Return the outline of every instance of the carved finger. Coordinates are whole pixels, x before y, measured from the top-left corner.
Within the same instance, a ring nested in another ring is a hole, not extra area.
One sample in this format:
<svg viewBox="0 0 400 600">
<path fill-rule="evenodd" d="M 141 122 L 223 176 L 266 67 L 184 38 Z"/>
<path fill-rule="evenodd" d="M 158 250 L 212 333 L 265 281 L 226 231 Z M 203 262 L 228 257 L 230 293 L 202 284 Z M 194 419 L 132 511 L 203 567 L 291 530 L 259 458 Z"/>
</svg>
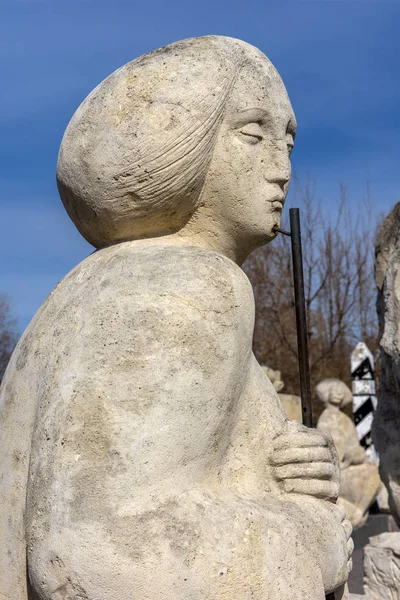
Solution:
<svg viewBox="0 0 400 600">
<path fill-rule="evenodd" d="M 311 448 L 291 448 L 279 450 L 272 453 L 270 459 L 271 464 L 276 466 L 289 464 L 293 463 L 294 464 L 312 462 L 327 462 L 332 463 L 332 456 L 329 448 L 323 447 L 317 447 Z"/>
<path fill-rule="evenodd" d="M 350 537 L 347 542 L 348 557 L 351 558 L 352 554 L 354 550 L 354 543 L 352 538 Z"/>
<path fill-rule="evenodd" d="M 353 530 L 353 528 L 350 522 L 346 519 L 345 518 L 342 522 L 342 526 L 346 534 L 347 539 L 349 540 Z"/>
<path fill-rule="evenodd" d="M 309 429 L 304 425 L 299 422 L 299 421 L 291 419 L 288 419 L 285 424 L 284 429 L 285 433 L 290 433 L 290 434 L 298 432 L 307 432 Z"/>
<path fill-rule="evenodd" d="M 278 480 L 290 479 L 295 478 L 330 480 L 334 474 L 335 466 L 328 462 L 311 462 L 313 463 L 293 464 L 288 464 L 281 466 L 275 468 L 275 475 Z"/>
<path fill-rule="evenodd" d="M 352 570 L 353 566 L 353 563 L 352 558 L 350 558 L 347 564 L 348 572 L 350 574 Z"/>
<path fill-rule="evenodd" d="M 345 520 L 346 520 L 346 514 L 344 506 L 340 504 L 336 504 L 333 508 L 335 508 L 339 516 L 339 517 L 342 522 Z"/>
<path fill-rule="evenodd" d="M 288 493 L 293 493 L 309 495 L 321 499 L 328 500 L 332 502 L 336 501 L 338 495 L 339 487 L 336 482 L 311 479 L 285 479 L 283 482 L 283 488 Z"/>
<path fill-rule="evenodd" d="M 289 434 L 283 434 L 274 439 L 273 444 L 274 449 L 276 450 L 299 447 L 327 447 L 330 445 L 327 437 L 322 435 L 318 430 L 309 430 L 308 431 Z"/>
</svg>

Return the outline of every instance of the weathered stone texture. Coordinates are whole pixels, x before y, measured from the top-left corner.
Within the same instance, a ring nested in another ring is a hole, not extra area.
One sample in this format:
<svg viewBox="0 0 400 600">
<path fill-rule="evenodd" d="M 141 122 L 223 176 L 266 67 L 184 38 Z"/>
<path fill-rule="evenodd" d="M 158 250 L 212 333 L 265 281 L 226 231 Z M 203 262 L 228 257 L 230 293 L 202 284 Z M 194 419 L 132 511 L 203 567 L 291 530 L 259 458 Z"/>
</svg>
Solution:
<svg viewBox="0 0 400 600">
<path fill-rule="evenodd" d="M 400 276 L 400 203 L 398 203 L 384 221 L 377 236 L 376 251 L 375 276 L 378 289 L 378 296 L 377 305 L 380 329 L 381 367 L 381 375 L 377 410 L 375 415 L 373 427 L 373 439 L 380 458 L 380 471 L 381 477 L 389 492 L 389 504 L 396 521 L 400 525 Z"/>
<path fill-rule="evenodd" d="M 63 279 L 35 316 L 14 353 L 1 390 L 0 487 L 0 597 L 4 600 L 58 600 L 237 600 L 324 600 L 325 593 L 341 587 L 336 598 L 343 596 L 351 552 L 350 527 L 342 508 L 335 504 L 339 487 L 339 466 L 331 437 L 287 419 L 274 388 L 252 355 L 254 303 L 250 284 L 239 265 L 253 249 L 275 238 L 290 178 L 290 157 L 296 120 L 278 72 L 258 49 L 236 39 L 212 36 L 176 42 L 125 65 L 100 84 L 79 107 L 66 132 L 59 155 L 58 184 L 64 205 L 81 233 L 98 249 Z"/>
</svg>

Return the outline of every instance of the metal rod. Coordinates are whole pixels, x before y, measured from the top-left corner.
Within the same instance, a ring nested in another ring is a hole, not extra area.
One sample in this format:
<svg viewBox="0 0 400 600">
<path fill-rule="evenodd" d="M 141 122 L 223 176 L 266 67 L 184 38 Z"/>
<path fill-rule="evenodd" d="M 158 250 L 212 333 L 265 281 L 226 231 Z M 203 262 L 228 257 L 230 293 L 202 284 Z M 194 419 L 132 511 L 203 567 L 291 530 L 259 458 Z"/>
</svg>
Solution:
<svg viewBox="0 0 400 600">
<path fill-rule="evenodd" d="M 303 424 L 309 427 L 313 427 L 310 377 L 308 354 L 308 333 L 305 301 L 301 235 L 299 208 L 293 208 L 289 210 L 290 218 L 290 233 L 286 231 L 276 227 L 274 231 L 291 237 L 292 257 L 295 301 L 298 350 L 298 358 L 300 379 L 302 414 L 302 418 Z M 335 600 L 335 593 L 333 592 L 325 595 L 325 600 Z"/>
<path fill-rule="evenodd" d="M 302 410 L 302 416 L 303 424 L 309 427 L 313 427 L 312 410 L 310 376 L 308 353 L 308 338 L 304 286 L 300 221 L 299 208 L 292 208 L 289 210 L 290 218 L 293 272 L 297 330 L 298 356 L 300 380 L 300 390 Z"/>
<path fill-rule="evenodd" d="M 289 210 L 290 218 L 290 223 L 294 287 L 296 316 L 299 367 L 302 413 L 302 418 L 303 424 L 309 427 L 313 427 L 311 392 L 309 363 L 308 346 L 308 335 L 305 299 L 301 236 L 300 219 L 300 212 L 298 208 L 292 208 Z M 335 600 L 335 593 L 330 593 L 325 596 L 326 600 Z"/>
<path fill-rule="evenodd" d="M 273 230 L 275 232 L 277 232 L 287 236 L 291 237 L 291 233 L 287 231 L 277 227 L 274 227 Z"/>
</svg>

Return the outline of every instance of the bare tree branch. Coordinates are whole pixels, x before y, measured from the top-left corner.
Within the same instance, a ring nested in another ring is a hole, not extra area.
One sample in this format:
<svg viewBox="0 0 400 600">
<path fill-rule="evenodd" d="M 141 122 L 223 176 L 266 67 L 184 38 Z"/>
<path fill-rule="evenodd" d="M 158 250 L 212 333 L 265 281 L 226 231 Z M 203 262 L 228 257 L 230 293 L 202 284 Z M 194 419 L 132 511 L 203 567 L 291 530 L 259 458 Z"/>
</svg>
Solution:
<svg viewBox="0 0 400 600">
<path fill-rule="evenodd" d="M 306 301 L 309 335 L 311 377 L 313 383 L 324 377 L 338 377 L 350 382 L 349 355 L 356 342 L 363 338 L 374 353 L 377 342 L 377 327 L 375 313 L 373 270 L 373 251 L 377 217 L 373 217 L 367 183 L 367 200 L 355 210 L 351 207 L 346 186 L 340 181 L 337 207 L 329 213 L 326 209 L 322 210 L 315 183 L 309 179 L 304 186 L 296 179 L 296 205 L 301 208 Z M 253 285 L 256 303 L 256 325 L 254 339 L 254 350 L 259 361 L 281 371 L 288 392 L 298 393 L 299 387 L 297 361 L 297 351 L 290 248 L 288 241 L 282 236 L 278 236 L 272 243 L 254 252 L 243 266 Z"/>
</svg>

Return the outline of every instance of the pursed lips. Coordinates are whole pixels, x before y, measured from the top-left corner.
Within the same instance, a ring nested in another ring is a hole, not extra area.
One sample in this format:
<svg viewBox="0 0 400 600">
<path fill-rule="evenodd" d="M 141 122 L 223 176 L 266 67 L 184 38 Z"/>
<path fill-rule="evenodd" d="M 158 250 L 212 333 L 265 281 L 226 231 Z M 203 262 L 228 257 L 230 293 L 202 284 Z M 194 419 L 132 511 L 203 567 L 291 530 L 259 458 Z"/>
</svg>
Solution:
<svg viewBox="0 0 400 600">
<path fill-rule="evenodd" d="M 278 198 L 274 198 L 268 201 L 270 203 L 273 205 L 273 208 L 277 208 L 282 209 L 283 207 L 284 202 L 284 198 L 280 197 Z"/>
</svg>

